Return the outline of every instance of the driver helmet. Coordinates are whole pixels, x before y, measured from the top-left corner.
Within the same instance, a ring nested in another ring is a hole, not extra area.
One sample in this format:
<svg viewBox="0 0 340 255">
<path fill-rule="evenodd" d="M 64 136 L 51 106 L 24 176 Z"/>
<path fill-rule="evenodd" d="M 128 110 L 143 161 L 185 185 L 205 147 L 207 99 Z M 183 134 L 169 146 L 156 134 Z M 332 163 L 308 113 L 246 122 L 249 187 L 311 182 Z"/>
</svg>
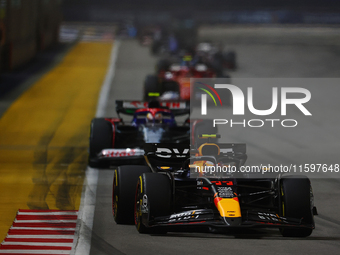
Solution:
<svg viewBox="0 0 340 255">
<path fill-rule="evenodd" d="M 154 119 L 155 119 L 155 123 L 162 123 L 163 117 L 162 113 L 156 113 Z"/>
<path fill-rule="evenodd" d="M 182 59 L 181 65 L 184 66 L 188 67 L 192 66 L 192 62 L 193 58 L 192 55 L 188 54 L 185 54 Z"/>
<path fill-rule="evenodd" d="M 154 119 L 153 115 L 149 112 L 150 113 L 147 113 L 146 117 L 146 121 L 150 123 L 152 123 Z"/>
</svg>

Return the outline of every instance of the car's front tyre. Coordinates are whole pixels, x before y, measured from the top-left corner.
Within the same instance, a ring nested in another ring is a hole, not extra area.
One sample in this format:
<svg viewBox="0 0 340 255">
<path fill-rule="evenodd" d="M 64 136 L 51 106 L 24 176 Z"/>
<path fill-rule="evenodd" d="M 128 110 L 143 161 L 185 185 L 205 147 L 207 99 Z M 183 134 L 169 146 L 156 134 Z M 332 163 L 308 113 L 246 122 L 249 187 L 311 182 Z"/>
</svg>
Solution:
<svg viewBox="0 0 340 255">
<path fill-rule="evenodd" d="M 303 176 L 289 176 L 281 178 L 280 191 L 282 206 L 282 216 L 294 218 L 302 220 L 302 224 L 309 225 L 312 227 L 300 228 L 302 227 L 294 228 L 289 227 L 284 227 L 280 229 L 281 234 L 285 237 L 306 237 L 312 234 L 314 224 L 313 213 L 313 196 L 310 181 L 307 177 Z"/>
<path fill-rule="evenodd" d="M 143 173 L 139 178 L 137 184 L 135 196 L 135 207 L 134 212 L 135 224 L 137 229 L 139 233 L 166 233 L 166 229 L 158 227 L 149 227 L 148 222 L 155 219 L 156 217 L 169 215 L 171 213 L 172 197 L 172 189 L 170 180 L 168 176 L 164 174 L 156 173 Z"/>
<path fill-rule="evenodd" d="M 134 210 L 135 196 L 136 184 L 138 179 L 141 174 L 151 172 L 150 168 L 146 166 L 134 165 L 130 165 L 126 166 L 121 166 L 116 169 L 115 168 L 113 180 L 112 199 L 112 211 L 114 219 L 117 224 L 134 224 Z"/>
</svg>

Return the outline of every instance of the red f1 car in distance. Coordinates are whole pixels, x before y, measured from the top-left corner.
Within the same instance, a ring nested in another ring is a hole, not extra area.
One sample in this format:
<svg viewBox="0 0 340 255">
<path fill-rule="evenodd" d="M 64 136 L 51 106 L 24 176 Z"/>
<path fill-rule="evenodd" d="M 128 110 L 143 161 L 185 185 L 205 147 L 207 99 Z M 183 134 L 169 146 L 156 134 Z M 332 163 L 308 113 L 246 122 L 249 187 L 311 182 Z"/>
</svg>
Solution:
<svg viewBox="0 0 340 255">
<path fill-rule="evenodd" d="M 118 118 L 94 118 L 91 123 L 89 147 L 89 157 L 88 162 L 91 167 L 106 167 L 112 164 L 119 165 L 133 162 L 136 164 L 144 163 L 144 156 L 143 145 L 147 142 L 159 142 L 190 143 L 190 122 L 186 121 L 180 125 L 176 123 L 175 116 L 188 115 L 190 112 L 189 102 L 160 102 L 122 101 L 116 100 L 116 110 Z M 134 117 L 127 125 L 120 116 L 120 114 L 130 115 Z"/>
<path fill-rule="evenodd" d="M 115 170 L 113 184 L 113 215 L 117 224 L 134 223 L 139 233 L 164 233 L 168 231 L 175 231 L 182 226 L 189 227 L 206 227 L 212 229 L 248 228 L 255 227 L 278 228 L 283 236 L 294 237 L 305 237 L 310 235 L 315 227 L 314 216 L 316 210 L 313 204 L 313 195 L 309 178 L 302 176 L 283 176 L 255 178 L 238 173 L 225 172 L 221 174 L 207 173 L 200 172 L 193 175 L 193 168 L 200 164 L 208 164 L 224 166 L 233 166 L 239 169 L 246 159 L 245 144 L 220 144 L 208 142 L 202 144 L 196 149 L 190 151 L 189 147 L 184 144 L 146 144 L 144 148 L 148 166 L 122 166 Z"/>
<path fill-rule="evenodd" d="M 190 83 L 190 78 L 225 78 L 230 79 L 230 77 L 217 73 L 216 69 L 201 61 L 198 56 L 184 55 L 180 61 L 175 61 L 168 59 L 160 60 L 157 66 L 157 75 L 148 75 L 145 80 L 144 85 L 144 100 L 147 101 L 156 98 L 160 98 L 160 100 L 177 100 L 188 101 L 190 100 L 190 96 L 193 92 Z"/>
<path fill-rule="evenodd" d="M 163 69 L 159 71 L 157 75 L 148 75 L 145 80 L 144 85 L 144 100 L 151 100 L 149 99 L 160 97 L 161 100 L 182 100 L 189 101 L 191 92 L 190 89 L 190 78 L 211 78 L 215 77 L 214 71 L 203 64 L 199 64 L 195 66 L 190 66 L 178 64 L 173 64 L 167 69 Z"/>
</svg>

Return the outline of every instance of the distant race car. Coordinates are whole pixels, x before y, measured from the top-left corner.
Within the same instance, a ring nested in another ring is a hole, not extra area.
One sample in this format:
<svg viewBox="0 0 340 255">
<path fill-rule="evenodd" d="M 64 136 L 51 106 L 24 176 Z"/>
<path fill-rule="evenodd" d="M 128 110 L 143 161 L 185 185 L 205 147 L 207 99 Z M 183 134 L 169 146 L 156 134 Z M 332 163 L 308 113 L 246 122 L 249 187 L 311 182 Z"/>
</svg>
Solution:
<svg viewBox="0 0 340 255">
<path fill-rule="evenodd" d="M 148 166 L 122 166 L 115 170 L 113 184 L 113 215 L 116 223 L 134 223 L 139 233 L 164 233 L 177 230 L 181 227 L 205 227 L 211 230 L 217 230 L 256 227 L 279 228 L 283 236 L 294 237 L 305 237 L 310 235 L 315 227 L 314 218 L 316 210 L 313 204 L 313 195 L 309 178 L 302 176 L 281 176 L 260 178 L 229 170 L 240 169 L 247 159 L 245 144 L 223 144 L 207 141 L 190 150 L 187 144 L 169 144 L 161 143 L 147 144 L 144 148 Z M 213 171 L 203 171 L 201 167 L 210 167 L 212 166 L 230 169 L 218 174 Z M 217 135 L 204 134 L 200 137 L 213 137 Z"/>
<path fill-rule="evenodd" d="M 96 118 L 92 120 L 91 125 L 89 147 L 89 158 L 88 162 L 91 167 L 103 167 L 111 165 L 119 165 L 133 162 L 138 164 L 144 162 L 144 155 L 143 146 L 145 142 L 154 143 L 166 142 L 181 143 L 189 143 L 190 139 L 190 123 L 187 119 L 182 125 L 178 125 L 174 116 L 186 115 L 190 113 L 189 102 L 160 102 L 122 101 L 116 100 L 116 111 L 119 118 Z M 132 121 L 126 125 L 119 114 L 132 115 Z"/>
<path fill-rule="evenodd" d="M 237 61 L 236 52 L 233 50 L 225 50 L 223 45 L 218 45 L 207 42 L 200 42 L 196 47 L 196 54 L 197 54 L 203 58 L 204 58 L 206 62 L 210 64 L 218 73 L 222 74 L 223 70 L 223 69 L 236 70 L 237 68 Z"/>
<path fill-rule="evenodd" d="M 185 65 L 176 64 L 172 64 L 168 70 L 160 70 L 158 75 L 147 75 L 144 85 L 144 99 L 148 100 L 159 97 L 163 100 L 184 100 L 189 101 L 191 92 L 190 87 L 190 78 L 213 78 L 215 75 L 213 71 L 203 64 L 198 64 L 198 65 L 189 67 Z"/>
<path fill-rule="evenodd" d="M 189 18 L 183 19 L 178 19 L 173 22 L 167 23 L 159 26 L 157 30 L 154 30 L 154 39 L 151 45 L 151 54 L 156 55 L 164 53 L 175 53 L 179 50 L 185 49 L 189 49 L 194 48 L 196 44 L 198 39 L 198 24 L 194 20 Z"/>
<path fill-rule="evenodd" d="M 221 75 L 219 76 L 214 68 L 199 60 L 195 60 L 192 55 L 185 55 L 180 62 L 172 62 L 167 59 L 160 60 L 157 67 L 157 75 L 148 75 L 145 80 L 144 85 L 144 100 L 151 100 L 155 98 L 160 98 L 160 100 L 174 100 L 189 101 L 191 96 L 194 92 L 194 87 L 190 85 L 190 78 L 226 78 L 229 84 L 230 82 L 230 77 Z M 225 96 L 230 103 L 230 93 Z"/>
<path fill-rule="evenodd" d="M 223 52 L 216 47 L 209 43 L 199 43 L 194 50 L 184 50 L 176 54 L 170 55 L 159 60 L 156 66 L 156 74 L 147 76 L 144 82 L 144 100 L 150 100 L 154 98 L 159 98 L 162 100 L 182 100 L 189 101 L 192 95 L 196 93 L 194 86 L 190 86 L 190 79 L 194 78 L 198 79 L 203 78 L 225 78 L 225 82 L 230 83 L 230 76 L 225 73 L 225 67 L 236 68 L 236 56 L 235 52 Z M 231 94 L 223 91 L 225 100 L 225 105 L 231 105 Z"/>
</svg>

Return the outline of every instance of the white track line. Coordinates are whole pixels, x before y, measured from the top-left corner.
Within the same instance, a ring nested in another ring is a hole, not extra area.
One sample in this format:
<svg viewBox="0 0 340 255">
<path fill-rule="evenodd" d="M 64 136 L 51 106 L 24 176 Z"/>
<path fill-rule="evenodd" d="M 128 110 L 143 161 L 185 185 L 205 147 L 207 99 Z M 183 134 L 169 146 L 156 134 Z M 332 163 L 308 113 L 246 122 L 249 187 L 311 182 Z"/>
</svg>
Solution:
<svg viewBox="0 0 340 255">
<path fill-rule="evenodd" d="M 84 183 L 83 191 L 82 195 L 81 202 L 78 214 L 78 221 L 77 228 L 74 239 L 73 246 L 71 253 L 73 255 L 86 255 L 90 254 L 92 231 L 94 216 L 96 201 L 96 193 L 98 181 L 98 169 L 94 169 L 89 167 L 86 170 L 86 179 Z M 120 43 L 117 39 L 114 43 L 111 53 L 110 62 L 107 70 L 107 74 L 104 83 L 103 83 L 99 97 L 96 114 L 96 117 L 103 117 L 105 113 L 105 109 L 108 101 L 110 89 L 115 73 L 115 67 Z"/>
<path fill-rule="evenodd" d="M 89 167 L 86 169 L 85 192 L 83 191 L 82 198 L 79 212 L 79 217 L 77 225 L 77 229 L 74 237 L 73 248 L 71 254 L 82 255 L 86 255 L 90 253 L 92 232 L 93 223 L 95 208 L 96 198 L 96 194 L 98 178 L 98 170 Z"/>
<path fill-rule="evenodd" d="M 120 45 L 120 41 L 118 40 L 114 42 L 114 45 L 111 52 L 110 62 L 107 71 L 106 77 L 101 89 L 98 102 L 97 108 L 96 117 L 104 117 L 106 107 L 112 82 L 115 74 L 115 67 L 118 54 L 118 50 Z"/>
</svg>

